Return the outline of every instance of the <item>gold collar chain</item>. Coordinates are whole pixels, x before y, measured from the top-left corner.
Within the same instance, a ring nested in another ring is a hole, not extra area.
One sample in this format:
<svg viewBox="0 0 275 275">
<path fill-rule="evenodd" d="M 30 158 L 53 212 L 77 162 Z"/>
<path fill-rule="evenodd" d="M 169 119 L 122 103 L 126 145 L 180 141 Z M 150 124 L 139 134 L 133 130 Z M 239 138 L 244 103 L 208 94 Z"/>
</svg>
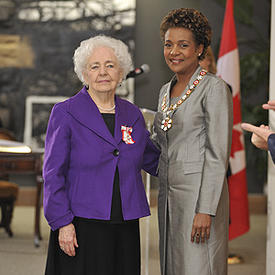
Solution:
<svg viewBox="0 0 275 275">
<path fill-rule="evenodd" d="M 172 103 L 168 109 L 167 103 L 168 91 L 164 96 L 162 102 L 161 108 L 165 117 L 164 118 L 161 123 L 161 129 L 166 132 L 168 130 L 172 127 L 173 121 L 171 117 L 170 118 L 171 113 L 179 107 L 191 94 L 199 83 L 207 73 L 207 71 L 203 69 L 202 69 L 196 79 L 185 94 L 181 97 L 177 103 L 173 104 Z"/>
</svg>

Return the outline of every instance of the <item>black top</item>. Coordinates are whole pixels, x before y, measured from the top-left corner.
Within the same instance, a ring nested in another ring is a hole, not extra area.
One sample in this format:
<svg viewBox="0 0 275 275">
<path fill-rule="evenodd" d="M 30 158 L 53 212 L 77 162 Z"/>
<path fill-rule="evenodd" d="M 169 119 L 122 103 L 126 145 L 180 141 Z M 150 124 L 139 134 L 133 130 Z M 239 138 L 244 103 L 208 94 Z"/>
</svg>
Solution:
<svg viewBox="0 0 275 275">
<path fill-rule="evenodd" d="M 120 191 L 119 178 L 119 174 L 118 167 L 116 167 L 115 175 L 114 179 L 113 188 L 112 201 L 111 212 L 111 216 L 110 220 L 113 222 L 122 222 L 123 220 L 122 210 L 121 199 Z M 115 114 L 107 113 L 102 113 L 102 116 L 111 134 L 114 136 L 115 122 Z"/>
</svg>

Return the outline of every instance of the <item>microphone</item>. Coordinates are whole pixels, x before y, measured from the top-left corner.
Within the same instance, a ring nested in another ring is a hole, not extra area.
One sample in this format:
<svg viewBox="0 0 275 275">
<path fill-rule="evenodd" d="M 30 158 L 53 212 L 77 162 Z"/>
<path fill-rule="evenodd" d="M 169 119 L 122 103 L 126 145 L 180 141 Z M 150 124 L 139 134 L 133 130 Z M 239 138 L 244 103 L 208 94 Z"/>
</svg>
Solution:
<svg viewBox="0 0 275 275">
<path fill-rule="evenodd" d="M 126 79 L 131 78 L 133 78 L 137 76 L 143 74 L 141 73 L 146 73 L 150 72 L 150 68 L 148 64 L 144 64 L 142 65 L 138 68 L 135 69 L 131 71 L 127 74 Z"/>
</svg>

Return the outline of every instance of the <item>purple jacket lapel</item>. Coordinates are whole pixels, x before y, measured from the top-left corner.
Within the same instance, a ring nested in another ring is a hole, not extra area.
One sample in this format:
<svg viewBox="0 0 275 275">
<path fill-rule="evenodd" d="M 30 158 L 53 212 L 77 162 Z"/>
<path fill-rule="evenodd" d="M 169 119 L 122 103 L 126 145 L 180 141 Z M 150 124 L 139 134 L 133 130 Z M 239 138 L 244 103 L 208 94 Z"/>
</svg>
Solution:
<svg viewBox="0 0 275 275">
<path fill-rule="evenodd" d="M 81 91 L 74 96 L 69 100 L 68 112 L 77 120 L 82 124 L 103 138 L 108 142 L 114 145 L 120 144 L 118 143 L 122 141 L 121 125 L 129 126 L 133 126 L 138 117 L 137 114 L 133 115 L 129 107 L 129 103 L 121 99 L 117 95 L 115 98 L 116 105 L 115 124 L 115 132 L 113 137 L 109 131 L 96 105 L 92 99 L 89 95 L 85 87 L 83 87 Z"/>
<path fill-rule="evenodd" d="M 68 112 L 77 120 L 82 124 L 103 138 L 110 143 L 115 145 L 115 141 L 113 137 L 109 131 L 103 119 L 101 114 L 92 99 L 89 95 L 85 87 L 70 100 Z"/>
</svg>

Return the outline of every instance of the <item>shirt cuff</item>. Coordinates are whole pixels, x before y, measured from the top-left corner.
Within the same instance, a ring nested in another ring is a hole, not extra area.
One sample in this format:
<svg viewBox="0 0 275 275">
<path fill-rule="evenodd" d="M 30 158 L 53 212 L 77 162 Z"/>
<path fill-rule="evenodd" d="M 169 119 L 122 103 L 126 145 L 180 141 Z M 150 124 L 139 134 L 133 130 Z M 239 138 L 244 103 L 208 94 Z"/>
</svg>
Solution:
<svg viewBox="0 0 275 275">
<path fill-rule="evenodd" d="M 54 231 L 61 227 L 62 227 L 71 223 L 72 222 L 74 217 L 72 213 L 70 212 L 68 213 L 64 216 L 54 221 L 55 222 L 50 222 L 49 224 L 52 230 Z"/>
</svg>

